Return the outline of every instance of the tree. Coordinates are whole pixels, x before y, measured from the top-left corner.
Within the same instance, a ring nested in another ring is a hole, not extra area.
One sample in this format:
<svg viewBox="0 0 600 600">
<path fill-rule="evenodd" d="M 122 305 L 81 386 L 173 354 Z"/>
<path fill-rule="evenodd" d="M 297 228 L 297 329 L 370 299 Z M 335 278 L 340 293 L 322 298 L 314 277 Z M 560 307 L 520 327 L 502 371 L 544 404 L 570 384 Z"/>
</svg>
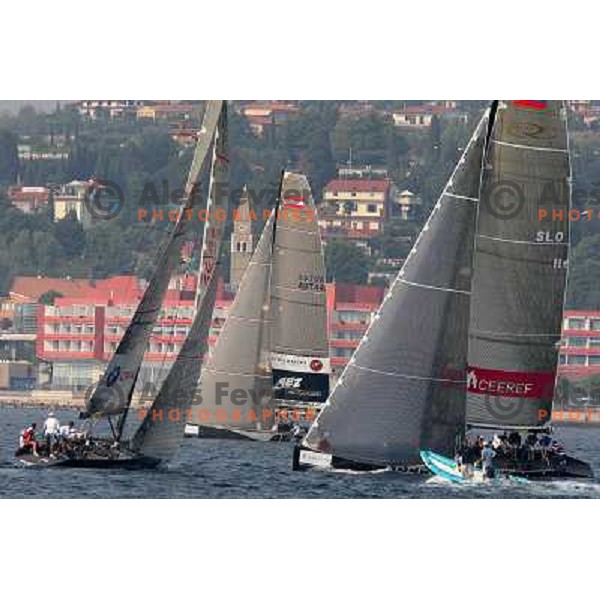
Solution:
<svg viewBox="0 0 600 600">
<path fill-rule="evenodd" d="M 332 240 L 327 243 L 325 250 L 325 256 L 327 276 L 329 281 L 333 281 L 347 283 L 366 284 L 372 260 L 359 248 L 354 244 L 345 240 Z"/>
<path fill-rule="evenodd" d="M 13 184 L 17 178 L 19 170 L 19 160 L 17 146 L 17 136 L 9 130 L 0 130 L 0 182 L 4 182 L 9 184 Z"/>
<path fill-rule="evenodd" d="M 63 294 L 55 290 L 51 289 L 46 292 L 40 296 L 39 301 L 40 304 L 49 305 L 53 305 L 56 298 L 63 297 Z"/>
<path fill-rule="evenodd" d="M 81 254 L 85 247 L 85 234 L 82 226 L 73 212 L 70 212 L 65 218 L 60 220 L 56 225 L 55 230 L 55 235 L 56 239 L 63 249 L 68 258 L 72 258 Z"/>
</svg>

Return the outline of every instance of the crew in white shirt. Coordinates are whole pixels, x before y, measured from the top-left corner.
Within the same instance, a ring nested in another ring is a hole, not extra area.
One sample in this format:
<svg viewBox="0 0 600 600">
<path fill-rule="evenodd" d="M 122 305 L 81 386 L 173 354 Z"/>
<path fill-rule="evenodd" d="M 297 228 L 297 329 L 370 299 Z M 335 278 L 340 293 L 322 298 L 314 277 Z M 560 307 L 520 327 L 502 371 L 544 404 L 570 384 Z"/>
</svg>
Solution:
<svg viewBox="0 0 600 600">
<path fill-rule="evenodd" d="M 54 452 L 54 449 L 60 429 L 60 424 L 59 420 L 55 416 L 55 414 L 51 411 L 48 416 L 44 423 L 43 429 L 43 433 L 46 439 L 48 450 L 49 455 L 52 456 Z"/>
</svg>

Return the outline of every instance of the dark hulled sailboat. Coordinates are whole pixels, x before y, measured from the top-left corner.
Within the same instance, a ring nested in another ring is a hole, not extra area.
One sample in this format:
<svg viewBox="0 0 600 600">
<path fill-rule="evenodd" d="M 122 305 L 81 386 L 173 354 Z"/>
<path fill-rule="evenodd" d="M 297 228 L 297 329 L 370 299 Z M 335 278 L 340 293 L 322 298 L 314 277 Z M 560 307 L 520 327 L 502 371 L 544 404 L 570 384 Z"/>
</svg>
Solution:
<svg viewBox="0 0 600 600">
<path fill-rule="evenodd" d="M 467 425 L 497 429 L 543 429 L 550 418 L 562 318 L 568 247 L 568 224 L 566 220 L 546 224 L 539 220 L 538 207 L 568 211 L 570 196 L 570 172 L 565 109 L 562 102 L 520 101 L 494 103 L 483 119 L 379 311 L 324 408 L 306 437 L 304 447 L 294 449 L 294 468 L 313 463 L 356 468 L 397 467 L 408 470 L 419 464 L 422 450 L 451 457 L 464 441 Z M 508 474 L 545 478 L 593 476 L 588 464 L 565 455 L 545 456 L 543 463 L 516 457 L 498 461 L 498 468 Z M 514 195 L 508 202 L 502 192 Z"/>
<path fill-rule="evenodd" d="M 28 465 L 51 467 L 97 468 L 151 468 L 174 457 L 179 447 L 185 423 L 184 417 L 155 419 L 153 415 L 175 409 L 183 415 L 193 400 L 206 345 L 215 300 L 224 225 L 211 217 L 205 222 L 199 286 L 196 299 L 196 315 L 190 331 L 174 364 L 145 418 L 130 443 L 123 437 L 135 386 L 149 338 L 159 314 L 169 281 L 179 259 L 183 240 L 192 221 L 183 215 L 194 206 L 196 182 L 206 161 L 212 143 L 213 155 L 209 201 L 207 207 L 211 211 L 215 177 L 219 177 L 226 154 L 226 140 L 227 126 L 226 105 L 221 101 L 209 101 L 206 108 L 201 130 L 185 190 L 186 199 L 166 246 L 158 260 L 156 269 L 125 333 L 102 378 L 88 402 L 86 417 L 95 420 L 107 418 L 114 438 L 110 440 L 89 439 L 54 457 L 26 455 L 18 456 L 21 462 Z M 221 193 L 217 200 L 226 202 Z"/>
</svg>

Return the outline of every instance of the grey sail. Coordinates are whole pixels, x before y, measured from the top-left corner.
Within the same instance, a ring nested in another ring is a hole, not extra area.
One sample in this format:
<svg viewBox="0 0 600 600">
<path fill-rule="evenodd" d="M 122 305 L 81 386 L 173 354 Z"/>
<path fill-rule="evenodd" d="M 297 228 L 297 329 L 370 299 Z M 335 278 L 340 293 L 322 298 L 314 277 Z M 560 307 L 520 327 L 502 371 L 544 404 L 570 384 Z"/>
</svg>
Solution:
<svg viewBox="0 0 600 600">
<path fill-rule="evenodd" d="M 274 211 L 265 225 L 257 247 L 245 271 L 235 298 L 216 344 L 203 370 L 200 384 L 201 402 L 195 406 L 190 420 L 191 424 L 223 427 L 244 430 L 255 430 L 270 427 L 275 419 L 270 407 L 271 393 L 271 375 L 266 347 L 265 332 L 268 316 L 268 290 L 270 273 Z"/>
<path fill-rule="evenodd" d="M 196 297 L 196 314 L 190 330 L 180 351 L 153 403 L 135 434 L 131 445 L 133 451 L 164 461 L 172 461 L 179 449 L 185 425 L 193 408 L 203 361 L 208 353 L 208 340 L 220 273 L 220 260 L 223 244 L 225 220 L 217 219 L 217 210 L 223 210 L 227 215 L 228 205 L 227 193 L 223 193 L 228 181 L 229 170 L 228 164 L 227 123 L 226 107 L 224 104 L 215 137 L 207 208 L 209 217 L 205 224 L 200 264 L 199 282 Z"/>
<path fill-rule="evenodd" d="M 378 465 L 395 464 L 411 464 L 419 461 L 419 450 L 428 449 L 444 453 L 453 453 L 458 436 L 463 433 L 465 425 L 465 370 L 467 355 L 473 241 L 479 194 L 481 167 L 487 120 L 487 113 L 480 122 L 463 155 L 372 323 L 305 439 L 310 448 L 354 461 Z"/>
<path fill-rule="evenodd" d="M 279 209 L 280 215 L 275 225 L 273 240 L 272 269 L 270 288 L 270 326 L 269 336 L 270 358 L 273 376 L 274 397 L 286 403 L 305 402 L 323 402 L 328 398 L 330 370 L 325 283 L 325 266 L 321 240 L 314 202 L 307 178 L 301 174 L 285 172 L 282 181 Z"/>
<path fill-rule="evenodd" d="M 550 418 L 557 364 L 566 278 L 569 237 L 570 168 L 565 107 L 561 101 L 507 101 L 499 102 L 486 156 L 476 240 L 469 354 L 467 421 L 472 424 L 502 428 L 543 426 Z M 551 220 L 552 210 L 563 212 L 563 218 Z M 540 210 L 548 211 L 545 219 Z"/>
<path fill-rule="evenodd" d="M 172 273 L 179 261 L 181 245 L 192 221 L 184 217 L 186 210 L 192 207 L 195 201 L 194 185 L 204 165 L 216 128 L 223 101 L 209 101 L 204 114 L 201 132 L 199 137 L 186 187 L 186 199 L 166 246 L 159 258 L 155 271 L 127 329 L 94 392 L 86 403 L 88 413 L 97 416 L 122 414 L 129 405 L 149 338 L 161 309 L 162 304 Z"/>
</svg>

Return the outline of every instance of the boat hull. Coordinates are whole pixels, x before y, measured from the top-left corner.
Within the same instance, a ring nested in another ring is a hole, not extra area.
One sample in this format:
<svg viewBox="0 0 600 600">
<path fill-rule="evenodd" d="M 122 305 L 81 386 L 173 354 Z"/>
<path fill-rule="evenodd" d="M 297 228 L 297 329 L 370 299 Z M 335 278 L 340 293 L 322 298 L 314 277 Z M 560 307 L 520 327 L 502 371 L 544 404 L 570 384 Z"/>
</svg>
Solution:
<svg viewBox="0 0 600 600">
<path fill-rule="evenodd" d="M 567 455 L 557 455 L 545 460 L 520 461 L 501 457 L 495 459 L 494 466 L 497 476 L 515 481 L 526 481 L 535 480 L 542 481 L 584 479 L 593 478 L 593 470 L 589 464 Z M 432 473 L 454 483 L 479 482 L 483 481 L 482 469 L 471 469 L 467 477 L 460 471 L 455 461 L 431 451 L 421 451 L 421 457 L 424 463 Z"/>
<path fill-rule="evenodd" d="M 39 456 L 37 457 L 30 454 L 17 457 L 21 464 L 29 468 L 67 468 L 90 469 L 117 469 L 134 470 L 151 469 L 156 468 L 162 460 L 145 456 L 127 456 L 119 458 L 106 458 L 102 457 L 78 458 L 60 456 L 53 458 Z"/>
<path fill-rule="evenodd" d="M 327 453 L 314 451 L 304 447 L 296 445 L 294 447 L 292 461 L 292 470 L 296 471 L 300 471 L 312 469 L 318 469 L 348 471 L 361 472 L 370 472 L 386 470 L 405 474 L 418 475 L 422 475 L 427 473 L 426 468 L 422 465 L 412 465 L 408 466 L 396 465 L 386 465 L 366 463 L 347 459 Z"/>
<path fill-rule="evenodd" d="M 187 424 L 184 433 L 185 437 L 196 437 L 204 439 L 223 439 L 241 441 L 249 441 L 272 442 L 289 441 L 292 435 L 271 431 L 250 431 L 230 429 L 221 427 L 212 427 L 208 426 Z"/>
</svg>

